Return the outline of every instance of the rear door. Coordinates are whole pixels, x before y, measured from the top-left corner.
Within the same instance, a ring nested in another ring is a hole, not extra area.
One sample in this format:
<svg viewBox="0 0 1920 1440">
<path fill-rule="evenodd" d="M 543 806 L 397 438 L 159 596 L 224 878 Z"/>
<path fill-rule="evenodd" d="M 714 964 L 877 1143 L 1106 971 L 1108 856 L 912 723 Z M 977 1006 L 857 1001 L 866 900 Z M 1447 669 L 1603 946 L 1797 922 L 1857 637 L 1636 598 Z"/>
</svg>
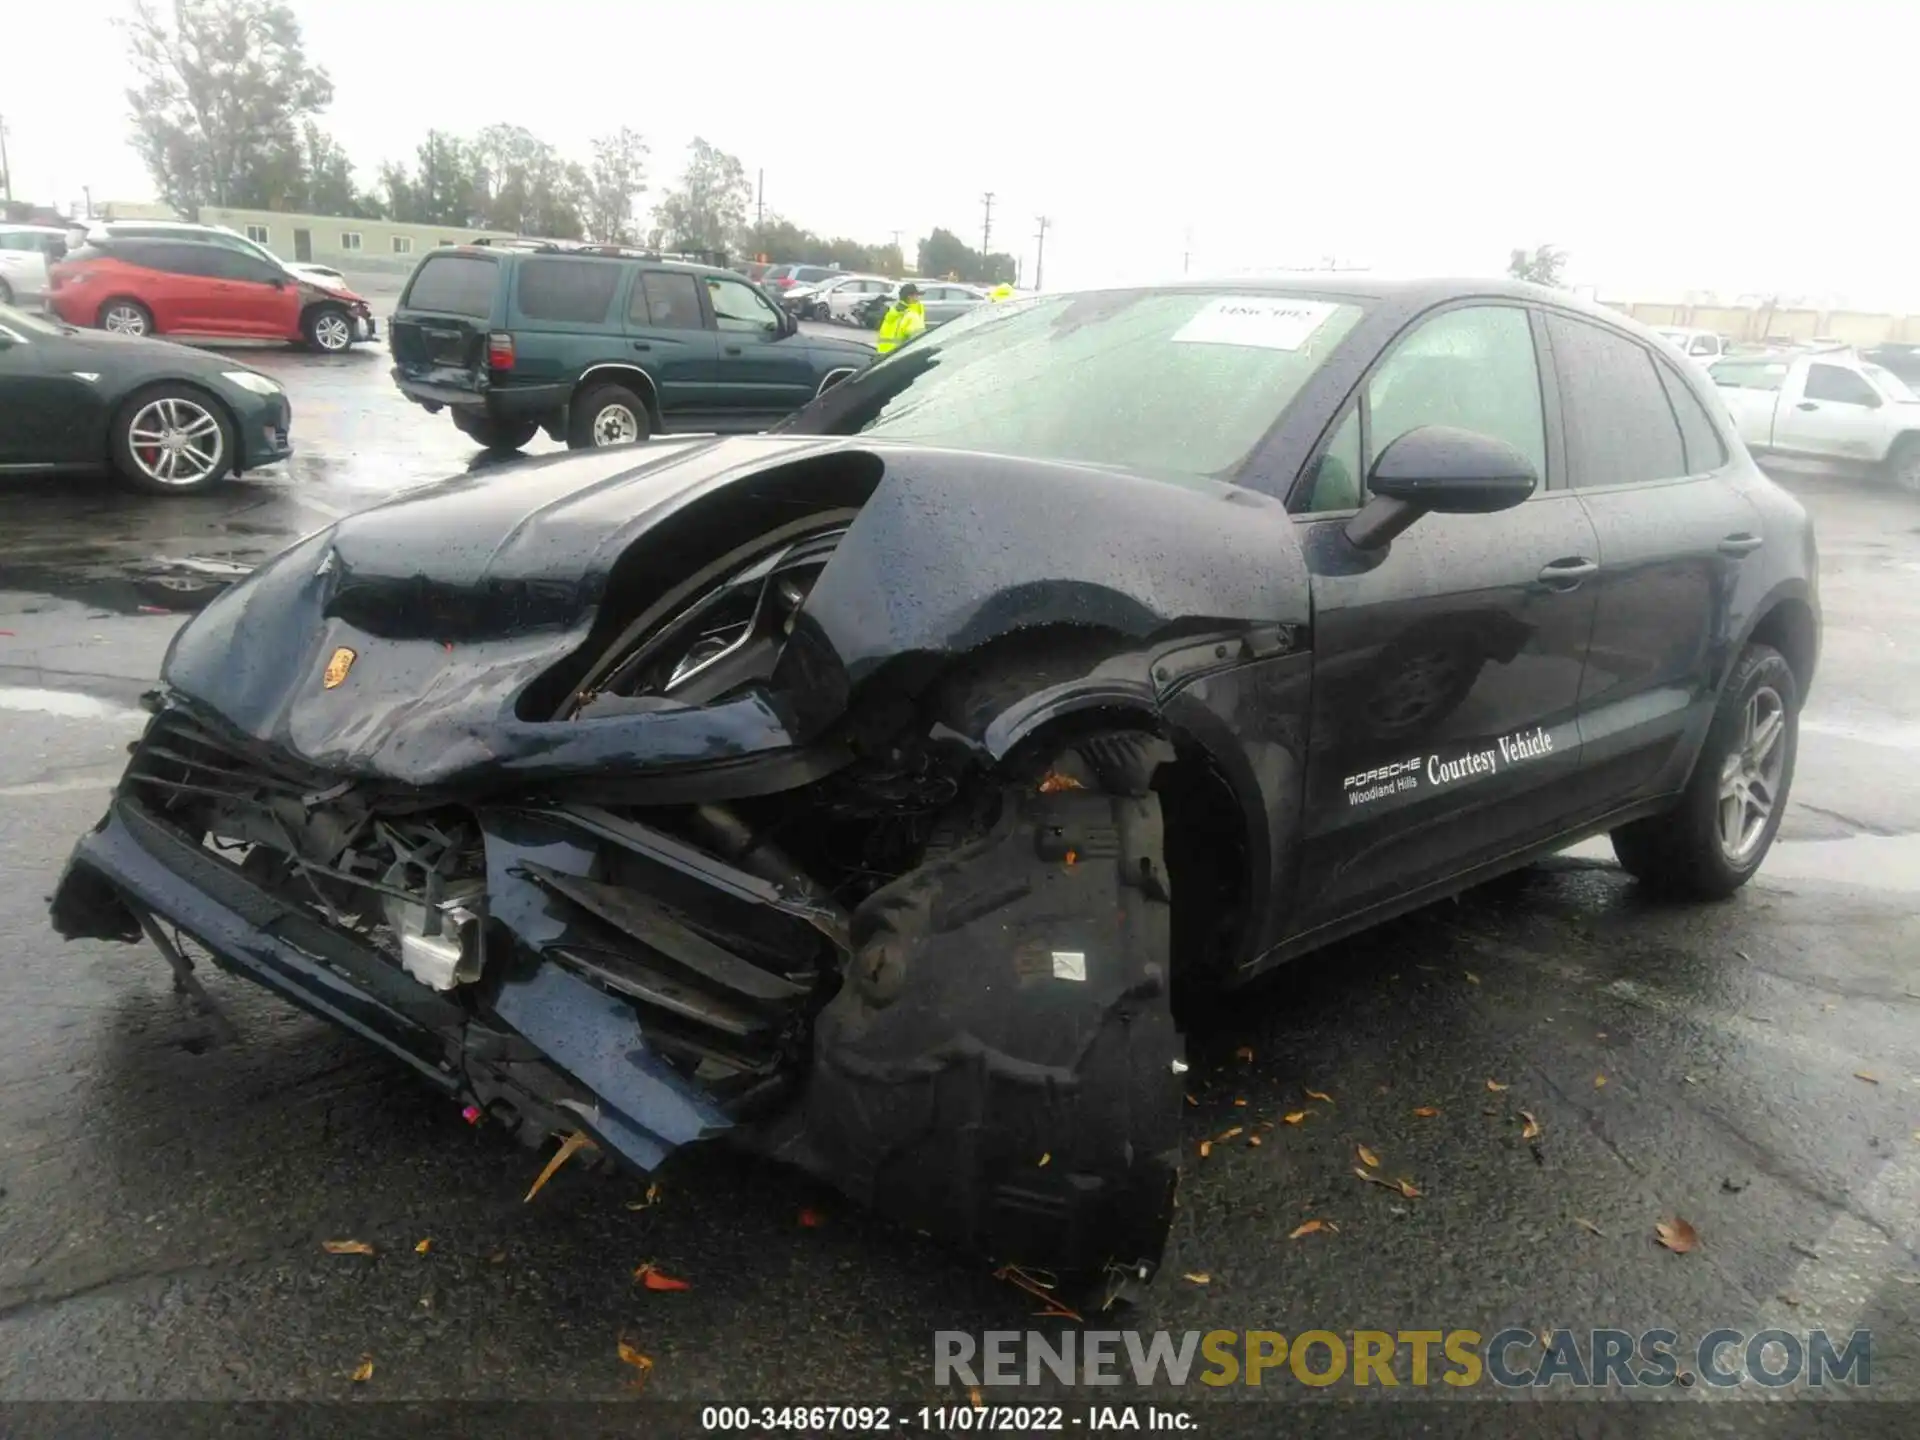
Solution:
<svg viewBox="0 0 1920 1440">
<path fill-rule="evenodd" d="M 1678 787 L 1717 702 L 1717 686 L 1729 663 L 1727 623 L 1742 570 L 1762 548 L 1761 518 L 1734 486 L 1731 454 L 1680 366 L 1636 338 L 1586 318 L 1554 313 L 1547 320 L 1565 418 L 1569 478 L 1598 535 L 1601 570 L 1593 587 L 1598 604 L 1579 697 L 1587 808 L 1598 811 L 1642 795 Z"/>
<path fill-rule="evenodd" d="M 1731 415 L 1741 439 L 1749 446 L 1764 449 L 1774 445 L 1775 417 L 1789 368 L 1786 361 L 1758 359 L 1727 359 L 1715 363 L 1708 372 L 1721 399 Z"/>
<path fill-rule="evenodd" d="M 741 280 L 707 275 L 704 286 L 719 340 L 718 368 L 719 396 L 731 419 L 745 426 L 783 416 L 811 401 L 817 384 L 811 353 L 787 331 L 780 314 L 759 290 Z"/>
<path fill-rule="evenodd" d="M 390 323 L 390 347 L 400 374 L 416 382 L 477 391 L 486 388 L 488 336 L 494 322 L 503 267 L 493 255 L 449 250 L 431 254 L 415 269 Z"/>
<path fill-rule="evenodd" d="M 212 315 L 212 281 L 203 272 L 198 252 L 205 248 L 182 242 L 134 239 L 109 241 L 104 253 L 130 268 L 97 285 L 102 300 L 109 298 L 107 291 L 135 298 L 151 312 L 158 332 L 206 333 Z"/>
<path fill-rule="evenodd" d="M 1341 921 L 1560 833 L 1573 803 L 1567 784 L 1581 766 L 1576 704 L 1596 599 L 1588 578 L 1598 570 L 1595 529 L 1557 472 L 1558 435 L 1547 404 L 1537 322 L 1525 306 L 1478 301 L 1432 313 L 1416 322 L 1371 372 L 1293 498 L 1311 571 L 1314 639 L 1313 697 L 1296 934 Z M 1364 480 L 1381 451 L 1405 432 L 1427 425 L 1453 426 L 1503 440 L 1530 459 L 1542 484 L 1527 502 L 1494 514 L 1427 514 L 1381 551 L 1358 553 L 1341 532 L 1367 497 Z"/>
<path fill-rule="evenodd" d="M 634 282 L 627 306 L 626 333 L 629 358 L 653 379 L 663 418 L 671 425 L 675 419 L 716 409 L 720 404 L 716 372 L 717 336 L 708 323 L 695 276 L 685 272 L 643 269 Z"/>
</svg>

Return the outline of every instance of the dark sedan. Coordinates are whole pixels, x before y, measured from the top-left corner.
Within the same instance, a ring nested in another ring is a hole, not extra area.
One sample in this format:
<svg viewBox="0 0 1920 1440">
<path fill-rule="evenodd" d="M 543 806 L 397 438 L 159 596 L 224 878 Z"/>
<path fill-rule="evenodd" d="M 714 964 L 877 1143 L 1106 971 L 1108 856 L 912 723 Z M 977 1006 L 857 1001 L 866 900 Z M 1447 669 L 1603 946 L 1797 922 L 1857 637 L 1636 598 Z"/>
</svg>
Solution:
<svg viewBox="0 0 1920 1440">
<path fill-rule="evenodd" d="M 1112 1290 L 1152 1275 L 1173 1214 L 1186 1060 L 1174 998 L 1227 985 L 1600 832 L 1647 888 L 1724 898 L 1756 873 L 1784 812 L 1819 637 L 1813 537 L 1801 506 L 1757 471 L 1701 376 L 1647 330 L 1552 291 L 1505 282 L 1383 285 L 1350 279 L 1099 291 L 983 307 L 844 380 L 771 435 L 557 457 L 408 494 L 314 534 L 215 600 L 176 637 L 149 727 L 102 822 L 82 838 L 52 904 L 61 934 L 154 943 L 188 984 L 196 951 L 389 1050 L 448 1099 L 536 1144 L 576 1134 L 643 1171 L 682 1145 L 723 1136 L 808 1169 L 920 1231 Z"/>
<path fill-rule="evenodd" d="M 108 469 L 132 488 L 170 496 L 202 489 L 228 476 L 286 459 L 291 453 L 289 401 L 278 381 L 233 359 L 153 339 L 86 329 L 0 306 L 0 475 Z"/>
</svg>

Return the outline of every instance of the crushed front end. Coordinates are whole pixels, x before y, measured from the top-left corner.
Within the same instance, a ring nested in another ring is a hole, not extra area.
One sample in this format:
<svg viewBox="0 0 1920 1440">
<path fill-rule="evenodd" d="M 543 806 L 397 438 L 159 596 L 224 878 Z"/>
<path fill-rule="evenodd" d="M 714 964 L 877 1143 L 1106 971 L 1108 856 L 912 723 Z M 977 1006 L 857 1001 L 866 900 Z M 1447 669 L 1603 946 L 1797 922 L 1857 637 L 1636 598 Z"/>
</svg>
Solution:
<svg viewBox="0 0 1920 1440">
<path fill-rule="evenodd" d="M 868 674 L 836 620 L 896 526 L 925 525 L 926 493 L 909 504 L 784 506 L 743 543 L 697 545 L 638 599 L 553 612 L 550 643 L 531 645 L 524 628 L 419 647 L 462 671 L 421 675 L 406 620 L 372 631 L 352 585 L 378 582 L 368 550 L 344 530 L 250 581 L 258 605 L 308 615 L 298 685 L 269 685 L 284 656 L 266 652 L 215 683 L 206 646 L 259 632 L 257 613 L 204 616 L 212 641 L 183 640 L 106 818 L 79 843 L 51 907 L 68 938 L 149 939 L 182 970 L 196 952 L 398 1055 L 446 1094 L 537 1144 L 578 1129 L 641 1171 L 686 1143 L 724 1135 L 807 1169 L 908 1225 L 1008 1262 L 1065 1275 L 1148 1277 L 1160 1261 L 1178 1175 L 1181 1049 L 1170 1006 L 1171 893 L 1156 776 L 1176 755 L 1150 718 L 1119 721 L 1098 706 L 1059 726 L 1038 724 L 1092 670 L 1110 700 L 1123 670 L 1150 697 L 1157 618 L 1140 606 L 1138 637 L 1107 629 L 1063 651 L 990 636 L 951 655 L 904 643 Z M 356 679 L 406 673 L 419 692 L 353 695 Z M 459 707 L 497 700 L 506 708 L 486 731 Z M 1008 742 L 1010 703 L 1038 703 Z"/>
</svg>

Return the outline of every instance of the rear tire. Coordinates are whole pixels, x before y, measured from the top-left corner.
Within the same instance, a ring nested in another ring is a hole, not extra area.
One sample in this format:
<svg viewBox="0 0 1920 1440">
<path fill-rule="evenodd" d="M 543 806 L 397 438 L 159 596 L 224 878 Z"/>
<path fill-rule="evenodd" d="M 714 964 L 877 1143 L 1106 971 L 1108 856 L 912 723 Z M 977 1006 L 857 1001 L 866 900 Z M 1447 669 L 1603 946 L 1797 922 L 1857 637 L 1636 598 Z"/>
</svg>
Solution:
<svg viewBox="0 0 1920 1440">
<path fill-rule="evenodd" d="M 152 313 L 143 305 L 136 301 L 122 297 L 109 300 L 102 305 L 97 315 L 97 327 L 115 333 L 139 336 L 156 334 Z"/>
<path fill-rule="evenodd" d="M 1895 486 L 1911 495 L 1920 496 L 1920 434 L 1906 434 L 1897 440 L 1885 464 L 1885 473 Z"/>
<path fill-rule="evenodd" d="M 455 427 L 489 451 L 509 453 L 521 450 L 533 437 L 539 428 L 536 422 L 502 422 L 490 416 L 453 409 L 450 413 Z"/>
<path fill-rule="evenodd" d="M 1725 687 L 1686 791 L 1672 811 L 1632 823 L 1612 833 L 1614 850 L 1623 868 L 1650 889 L 1684 898 L 1722 899 L 1737 891 L 1759 869 L 1774 839 L 1788 802 L 1797 751 L 1799 700 L 1796 678 L 1782 655 L 1768 645 L 1752 644 L 1742 653 Z"/>
<path fill-rule="evenodd" d="M 651 418 L 643 401 L 628 388 L 613 383 L 591 386 L 576 397 L 570 409 L 567 442 L 571 449 L 603 448 L 608 446 L 646 441 L 651 433 Z"/>
</svg>

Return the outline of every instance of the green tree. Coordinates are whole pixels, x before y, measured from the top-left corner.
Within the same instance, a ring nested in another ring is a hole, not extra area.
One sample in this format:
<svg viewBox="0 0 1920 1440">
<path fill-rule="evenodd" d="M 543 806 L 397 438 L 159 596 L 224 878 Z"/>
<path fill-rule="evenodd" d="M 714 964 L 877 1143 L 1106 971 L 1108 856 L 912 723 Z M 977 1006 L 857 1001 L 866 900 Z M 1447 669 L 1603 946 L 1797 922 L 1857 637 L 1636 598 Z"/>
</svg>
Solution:
<svg viewBox="0 0 1920 1440">
<path fill-rule="evenodd" d="M 124 24 L 137 83 L 125 92 L 134 113 L 133 146 L 147 167 L 162 198 L 191 218 L 205 204 L 264 207 L 300 182 L 291 161 L 302 149 L 301 126 L 329 104 L 334 88 L 325 70 L 307 61 L 298 20 L 285 0 L 173 0 L 164 15 L 155 0 L 136 0 Z"/>
<path fill-rule="evenodd" d="M 564 160 L 552 145 L 519 126 L 496 124 L 484 128 L 471 142 L 478 215 L 486 227 L 526 235 L 575 240 L 585 234 L 585 216 L 591 184 L 584 167 Z"/>
<path fill-rule="evenodd" d="M 678 186 L 664 193 L 655 209 L 655 223 L 673 249 L 723 251 L 743 232 L 752 189 L 740 160 L 697 137 L 690 147 L 687 167 Z"/>
<path fill-rule="evenodd" d="M 952 275 L 961 280 L 976 283 L 1012 283 L 1016 274 L 1016 262 L 1010 254 L 996 252 L 983 256 L 950 231 L 936 227 L 929 236 L 920 241 L 918 252 L 918 272 L 928 277 L 941 278 Z"/>
<path fill-rule="evenodd" d="M 1530 252 L 1524 249 L 1512 249 L 1507 273 L 1511 278 L 1554 287 L 1561 285 L 1562 272 L 1567 258 L 1566 252 L 1551 245 L 1542 244 Z"/>
<path fill-rule="evenodd" d="M 646 191 L 646 166 L 650 148 L 640 133 L 623 126 L 613 134 L 593 139 L 587 207 L 587 230 L 594 238 L 607 244 L 633 244 L 639 239 L 635 219 L 636 198 Z"/>
</svg>

